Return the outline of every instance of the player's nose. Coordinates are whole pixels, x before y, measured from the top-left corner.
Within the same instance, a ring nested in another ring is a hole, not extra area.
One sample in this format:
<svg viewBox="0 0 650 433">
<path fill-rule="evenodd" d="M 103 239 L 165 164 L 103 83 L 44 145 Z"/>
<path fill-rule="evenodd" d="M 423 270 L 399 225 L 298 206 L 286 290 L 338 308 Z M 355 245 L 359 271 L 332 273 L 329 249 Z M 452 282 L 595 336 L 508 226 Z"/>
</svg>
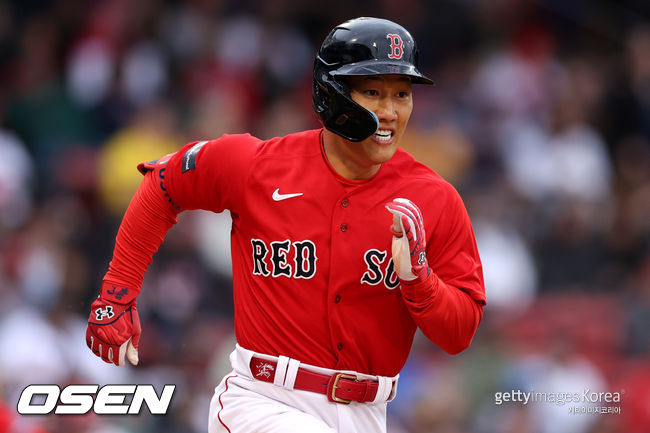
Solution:
<svg viewBox="0 0 650 433">
<path fill-rule="evenodd" d="M 393 121 L 397 119 L 397 112 L 395 104 L 391 97 L 385 97 L 380 99 L 377 109 L 375 113 L 380 121 Z"/>
</svg>

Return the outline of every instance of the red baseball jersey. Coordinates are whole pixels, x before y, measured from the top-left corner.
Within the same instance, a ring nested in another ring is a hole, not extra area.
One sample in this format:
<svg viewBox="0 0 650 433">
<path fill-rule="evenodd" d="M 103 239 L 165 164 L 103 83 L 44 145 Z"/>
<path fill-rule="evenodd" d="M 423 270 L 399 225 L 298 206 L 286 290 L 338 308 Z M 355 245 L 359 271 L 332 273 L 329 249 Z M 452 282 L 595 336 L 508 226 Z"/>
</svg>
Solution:
<svg viewBox="0 0 650 433">
<path fill-rule="evenodd" d="M 463 203 L 455 189 L 434 172 L 400 149 L 372 178 L 354 181 L 340 177 L 330 165 L 323 150 L 321 130 L 311 130 L 265 141 L 249 135 L 225 135 L 215 140 L 190 143 L 177 152 L 153 163 L 141 164 L 141 171 L 149 171 L 153 186 L 140 202 L 155 193 L 165 198 L 167 207 L 174 213 L 185 209 L 230 210 L 233 222 L 231 235 L 236 339 L 241 346 L 264 354 L 289 356 L 306 363 L 334 369 L 347 369 L 372 374 L 393 376 L 401 370 L 409 353 L 416 327 L 420 327 L 428 337 L 449 352 L 458 352 L 468 345 L 480 320 L 485 297 L 481 266 L 472 228 Z M 421 299 L 407 299 L 395 272 L 391 255 L 391 216 L 384 205 L 398 197 L 410 199 L 421 208 L 427 236 L 427 258 L 434 276 L 426 281 Z M 132 286 L 142 283 L 124 277 L 124 262 L 114 258 L 105 280 L 128 282 Z M 120 231 L 132 238 L 136 229 L 123 222 Z"/>
</svg>

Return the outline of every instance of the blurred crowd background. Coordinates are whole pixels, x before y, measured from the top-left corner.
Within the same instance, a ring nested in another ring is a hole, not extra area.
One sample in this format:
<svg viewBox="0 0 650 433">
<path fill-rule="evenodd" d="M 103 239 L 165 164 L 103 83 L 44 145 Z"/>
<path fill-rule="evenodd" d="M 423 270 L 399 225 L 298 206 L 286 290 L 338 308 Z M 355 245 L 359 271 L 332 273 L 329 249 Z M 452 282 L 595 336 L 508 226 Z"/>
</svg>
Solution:
<svg viewBox="0 0 650 433">
<path fill-rule="evenodd" d="M 488 299 L 484 319 L 470 349 L 451 357 L 419 336 L 401 377 L 397 399 L 389 407 L 389 433 L 648 433 L 650 429 L 650 4 L 645 0 L 610 1 L 600 0 L 375 0 L 311 2 L 294 0 L 137 0 L 0 1 L 0 433 L 53 433 L 206 432 L 209 398 L 228 367 L 227 354 L 234 348 L 228 242 L 229 216 L 199 212 L 184 212 L 149 268 L 139 302 L 143 327 L 139 367 L 116 368 L 102 363 L 85 348 L 85 320 L 110 258 L 119 220 L 141 178 L 135 164 L 173 152 L 186 142 L 219 137 L 223 133 L 250 132 L 262 139 L 319 126 L 311 109 L 311 71 L 314 53 L 331 27 L 354 16 L 387 17 L 407 27 L 419 42 L 421 69 L 436 81 L 436 88 L 415 88 L 415 108 L 402 146 L 449 180 L 462 194 L 474 225 L 485 274 Z M 22 388 L 31 383 L 177 383 L 169 415 L 129 417 L 70 416 L 20 417 L 15 408 Z M 541 403 L 495 405 L 495 391 L 581 392 L 585 389 L 621 393 L 620 414 L 569 414 L 568 405 Z"/>
</svg>

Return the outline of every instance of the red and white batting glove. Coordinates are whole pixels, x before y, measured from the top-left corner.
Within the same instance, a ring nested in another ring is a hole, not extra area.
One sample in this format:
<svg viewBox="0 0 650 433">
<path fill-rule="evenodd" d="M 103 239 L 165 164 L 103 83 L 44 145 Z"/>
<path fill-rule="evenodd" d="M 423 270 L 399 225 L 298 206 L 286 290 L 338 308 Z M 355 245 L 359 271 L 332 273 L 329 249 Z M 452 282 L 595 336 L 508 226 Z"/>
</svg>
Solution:
<svg viewBox="0 0 650 433">
<path fill-rule="evenodd" d="M 86 343 L 93 353 L 106 362 L 121 366 L 125 365 L 125 355 L 131 364 L 136 365 L 139 361 L 137 352 L 141 331 L 141 327 L 136 305 L 137 292 L 127 288 L 104 282 L 100 295 L 92 304 L 86 334 Z"/>
<path fill-rule="evenodd" d="M 392 256 L 396 272 L 400 280 L 405 281 L 423 280 L 428 277 L 430 271 L 426 255 L 426 239 L 422 215 L 420 210 L 412 201 L 402 198 L 397 198 L 386 204 L 387 210 L 393 214 L 393 223 L 390 230 L 393 234 L 392 245 Z"/>
</svg>

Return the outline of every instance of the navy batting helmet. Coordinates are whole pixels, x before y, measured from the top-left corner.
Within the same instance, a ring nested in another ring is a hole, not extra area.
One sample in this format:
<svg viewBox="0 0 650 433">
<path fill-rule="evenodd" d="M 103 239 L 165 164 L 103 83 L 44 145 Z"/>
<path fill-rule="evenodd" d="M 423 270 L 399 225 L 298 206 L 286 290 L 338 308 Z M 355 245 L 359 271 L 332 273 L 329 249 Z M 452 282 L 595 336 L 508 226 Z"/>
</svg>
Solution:
<svg viewBox="0 0 650 433">
<path fill-rule="evenodd" d="M 378 127 L 376 115 L 352 100 L 348 89 L 342 77 L 387 74 L 396 74 L 408 76 L 414 84 L 434 84 L 431 80 L 418 71 L 418 51 L 414 40 L 408 31 L 401 26 L 389 20 L 366 17 L 350 20 L 334 28 L 325 39 L 315 59 L 313 75 L 313 106 L 314 110 L 327 129 L 350 141 L 361 141 L 375 133 Z"/>
</svg>

